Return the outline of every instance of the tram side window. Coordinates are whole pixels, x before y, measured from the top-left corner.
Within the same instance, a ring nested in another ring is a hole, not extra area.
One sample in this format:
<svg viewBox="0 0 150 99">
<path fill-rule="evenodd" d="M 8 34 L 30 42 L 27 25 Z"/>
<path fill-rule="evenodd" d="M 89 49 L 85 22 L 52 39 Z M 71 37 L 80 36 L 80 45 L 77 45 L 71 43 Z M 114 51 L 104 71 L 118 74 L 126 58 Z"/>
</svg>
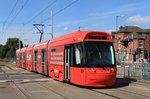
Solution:
<svg viewBox="0 0 150 99">
<path fill-rule="evenodd" d="M 38 51 L 34 51 L 34 61 L 37 62 L 38 56 Z"/>
<path fill-rule="evenodd" d="M 23 58 L 22 53 L 20 53 L 20 62 L 22 62 Z"/>
<path fill-rule="evenodd" d="M 82 48 L 80 43 L 76 44 L 73 44 L 70 49 L 71 49 L 71 66 L 79 66 L 83 64 L 83 53 Z"/>
<path fill-rule="evenodd" d="M 76 46 L 75 49 L 75 54 L 76 64 L 81 64 L 81 51 L 79 46 Z"/>
<path fill-rule="evenodd" d="M 75 60 L 74 49 L 74 45 L 71 45 L 70 48 L 70 65 L 73 66 L 74 66 L 75 62 Z"/>
<path fill-rule="evenodd" d="M 26 58 L 26 54 L 24 52 L 23 54 L 23 60 L 27 59 Z"/>
<path fill-rule="evenodd" d="M 42 54 L 41 61 L 44 62 L 46 57 L 45 58 L 46 54 L 45 56 L 46 52 L 46 51 L 47 50 L 43 49 L 41 51 Z"/>
</svg>

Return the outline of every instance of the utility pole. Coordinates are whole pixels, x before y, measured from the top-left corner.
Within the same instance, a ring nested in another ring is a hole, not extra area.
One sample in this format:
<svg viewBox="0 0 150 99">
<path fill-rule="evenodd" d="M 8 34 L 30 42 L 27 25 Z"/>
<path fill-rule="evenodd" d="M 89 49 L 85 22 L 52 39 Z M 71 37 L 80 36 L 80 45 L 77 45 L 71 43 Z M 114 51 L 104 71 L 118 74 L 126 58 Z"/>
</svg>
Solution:
<svg viewBox="0 0 150 99">
<path fill-rule="evenodd" d="M 119 57 L 120 55 L 119 56 L 120 52 L 120 47 L 119 49 L 120 45 L 120 42 L 119 44 L 120 39 L 120 35 L 118 31 L 118 20 L 120 17 L 124 17 L 124 15 L 120 16 L 116 16 L 116 29 L 117 41 L 117 52 L 116 50 L 117 54 L 118 61 L 120 59 Z"/>
<path fill-rule="evenodd" d="M 19 50 L 21 48 L 20 41 L 20 37 L 18 38 L 19 42 Z"/>
<path fill-rule="evenodd" d="M 51 9 L 51 19 L 50 17 L 51 23 L 50 21 L 51 25 L 50 23 L 51 29 L 51 34 L 50 32 L 52 40 L 53 38 L 53 11 Z"/>
<path fill-rule="evenodd" d="M 150 48 L 149 46 L 148 53 L 148 62 L 150 62 Z M 150 35 L 149 33 L 149 37 L 150 39 Z M 149 45 L 150 47 L 150 44 Z"/>
<path fill-rule="evenodd" d="M 43 28 L 44 24 L 33 24 L 33 27 L 34 25 L 41 35 L 40 36 L 39 44 L 41 42 L 44 31 Z M 39 26 L 39 27 L 38 28 L 38 26 Z M 40 27 L 42 28 L 39 28 Z"/>
<path fill-rule="evenodd" d="M 121 16 L 116 16 L 116 29 L 117 41 L 117 57 L 119 61 L 119 37 L 120 39 L 119 35 L 120 36 L 118 32 L 118 18 Z"/>
</svg>

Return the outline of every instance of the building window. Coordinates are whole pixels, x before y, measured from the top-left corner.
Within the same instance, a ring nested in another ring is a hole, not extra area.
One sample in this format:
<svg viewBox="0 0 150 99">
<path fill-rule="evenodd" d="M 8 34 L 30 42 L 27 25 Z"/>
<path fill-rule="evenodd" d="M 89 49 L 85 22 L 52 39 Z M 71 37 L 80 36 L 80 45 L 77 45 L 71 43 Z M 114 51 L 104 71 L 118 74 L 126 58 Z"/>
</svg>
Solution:
<svg viewBox="0 0 150 99">
<path fill-rule="evenodd" d="M 143 48 L 143 40 L 139 40 L 139 48 Z"/>
<path fill-rule="evenodd" d="M 141 51 L 139 58 L 143 58 L 143 51 Z"/>
<path fill-rule="evenodd" d="M 146 35 L 145 33 L 144 33 L 142 33 L 142 37 L 144 37 L 145 39 Z"/>
<path fill-rule="evenodd" d="M 120 42 L 118 45 L 118 50 L 120 50 L 121 46 Z"/>
</svg>

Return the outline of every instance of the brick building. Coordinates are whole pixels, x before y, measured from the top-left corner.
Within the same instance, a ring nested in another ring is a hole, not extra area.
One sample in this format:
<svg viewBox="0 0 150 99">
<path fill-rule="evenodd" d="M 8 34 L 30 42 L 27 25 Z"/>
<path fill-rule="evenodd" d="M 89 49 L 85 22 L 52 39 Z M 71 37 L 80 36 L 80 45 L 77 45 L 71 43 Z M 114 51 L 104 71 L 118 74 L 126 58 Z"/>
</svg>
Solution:
<svg viewBox="0 0 150 99">
<path fill-rule="evenodd" d="M 117 32 L 112 32 L 112 38 L 113 40 L 116 53 L 116 58 L 118 62 L 119 60 L 119 62 L 123 60 L 133 61 L 132 60 L 133 58 L 135 62 L 136 61 L 143 59 L 150 62 L 150 31 L 147 31 L 140 28 L 136 26 L 126 26 L 124 27 L 120 27 L 119 31 Z M 125 48 L 123 44 L 122 46 L 122 41 L 128 41 L 128 46 L 126 47 Z"/>
</svg>

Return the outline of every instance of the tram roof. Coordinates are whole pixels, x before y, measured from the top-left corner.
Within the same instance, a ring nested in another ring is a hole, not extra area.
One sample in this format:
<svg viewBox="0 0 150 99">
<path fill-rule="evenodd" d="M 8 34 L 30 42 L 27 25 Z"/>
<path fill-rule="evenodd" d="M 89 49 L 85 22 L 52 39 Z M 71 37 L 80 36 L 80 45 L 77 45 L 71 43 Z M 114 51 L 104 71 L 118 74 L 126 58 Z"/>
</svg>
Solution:
<svg viewBox="0 0 150 99">
<path fill-rule="evenodd" d="M 52 43 L 56 42 L 54 43 L 59 42 L 61 43 L 66 42 L 71 43 L 84 41 L 87 40 L 87 36 L 91 35 L 100 36 L 104 36 L 108 37 L 107 40 L 108 41 L 112 41 L 111 37 L 108 33 L 99 31 L 92 31 L 87 30 L 83 31 L 78 31 L 74 32 L 61 36 L 57 38 L 52 39 L 50 42 Z"/>
</svg>

